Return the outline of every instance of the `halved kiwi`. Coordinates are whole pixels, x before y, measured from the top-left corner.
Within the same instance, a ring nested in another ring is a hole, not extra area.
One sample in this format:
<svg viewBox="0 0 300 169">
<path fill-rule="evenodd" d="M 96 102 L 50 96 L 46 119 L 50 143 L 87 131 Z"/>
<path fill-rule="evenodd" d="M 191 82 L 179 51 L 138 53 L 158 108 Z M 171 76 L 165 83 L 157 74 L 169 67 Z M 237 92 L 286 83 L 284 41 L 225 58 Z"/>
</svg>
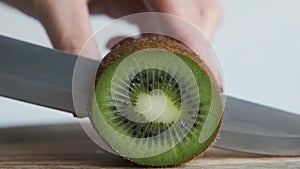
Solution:
<svg viewBox="0 0 300 169">
<path fill-rule="evenodd" d="M 206 150 L 213 142 L 217 136 L 220 128 L 223 114 L 223 109 L 220 95 L 220 91 L 212 75 L 207 67 L 197 55 L 190 49 L 182 43 L 172 38 L 160 35 L 146 35 L 132 40 L 125 40 L 113 47 L 111 51 L 103 60 L 98 71 L 95 90 L 96 96 L 93 113 L 91 115 L 92 122 L 96 129 L 113 149 L 125 158 L 137 164 L 149 166 L 171 166 L 178 165 L 191 160 Z"/>
</svg>

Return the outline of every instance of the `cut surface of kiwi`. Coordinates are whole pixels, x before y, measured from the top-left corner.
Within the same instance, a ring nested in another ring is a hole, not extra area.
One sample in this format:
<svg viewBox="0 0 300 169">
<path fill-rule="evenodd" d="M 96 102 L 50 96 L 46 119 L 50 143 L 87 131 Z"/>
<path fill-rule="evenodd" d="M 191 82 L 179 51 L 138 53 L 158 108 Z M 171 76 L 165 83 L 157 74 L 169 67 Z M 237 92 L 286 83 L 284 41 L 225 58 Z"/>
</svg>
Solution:
<svg viewBox="0 0 300 169">
<path fill-rule="evenodd" d="M 95 99 L 94 110 L 91 115 L 92 122 L 96 129 L 111 147 L 123 157 L 137 164 L 149 166 L 171 166 L 178 165 L 191 160 L 206 150 L 213 142 L 217 136 L 221 125 L 223 113 L 222 101 L 220 95 L 220 91 L 213 77 L 206 66 L 196 54 L 182 43 L 166 36 L 143 36 L 137 39 L 131 40 L 126 40 L 113 47 L 112 50 L 102 61 L 99 69 L 95 86 Z"/>
</svg>

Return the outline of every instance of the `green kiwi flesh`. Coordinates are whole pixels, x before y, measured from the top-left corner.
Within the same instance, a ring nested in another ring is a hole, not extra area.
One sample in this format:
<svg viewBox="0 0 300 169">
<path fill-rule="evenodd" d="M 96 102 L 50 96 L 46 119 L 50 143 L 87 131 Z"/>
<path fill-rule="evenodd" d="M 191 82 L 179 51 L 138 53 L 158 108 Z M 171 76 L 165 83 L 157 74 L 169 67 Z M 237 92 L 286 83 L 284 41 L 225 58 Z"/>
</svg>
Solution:
<svg viewBox="0 0 300 169">
<path fill-rule="evenodd" d="M 219 89 L 209 70 L 196 54 L 183 44 L 173 39 L 162 36 L 146 36 L 138 39 L 123 42 L 113 48 L 112 50 L 102 61 L 99 69 L 95 86 L 95 99 L 94 110 L 91 115 L 92 122 L 96 129 L 113 149 L 125 158 L 137 164 L 148 166 L 170 166 L 179 165 L 191 160 L 201 154 L 213 143 L 217 136 L 221 125 L 223 114 L 223 108 Z M 135 63 L 125 61 L 134 55 Z M 196 84 L 191 87 L 191 83 Z"/>
</svg>

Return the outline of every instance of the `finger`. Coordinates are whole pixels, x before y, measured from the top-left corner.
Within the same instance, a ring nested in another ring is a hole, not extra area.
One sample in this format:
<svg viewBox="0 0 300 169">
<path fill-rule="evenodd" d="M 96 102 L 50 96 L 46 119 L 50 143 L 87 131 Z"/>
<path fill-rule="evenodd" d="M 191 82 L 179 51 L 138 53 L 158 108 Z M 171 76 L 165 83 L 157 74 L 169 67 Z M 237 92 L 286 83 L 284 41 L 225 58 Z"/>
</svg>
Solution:
<svg viewBox="0 0 300 169">
<path fill-rule="evenodd" d="M 199 6 L 202 6 L 200 13 L 201 17 L 202 23 L 200 26 L 204 34 L 211 40 L 213 39 L 219 25 L 220 24 L 223 13 L 222 9 L 218 1 L 216 0 L 203 0 L 203 2 L 197 1 Z"/>
<path fill-rule="evenodd" d="M 149 0 L 144 0 L 144 2 L 148 8 L 152 11 L 161 12 L 175 15 L 180 17 L 186 20 L 197 27 L 198 28 L 211 40 L 212 40 L 219 24 L 221 20 L 222 14 L 222 10 L 220 5 L 217 0 L 192 0 L 188 1 L 176 0 L 167 0 L 161 1 L 157 0 L 147 1 Z"/>
<path fill-rule="evenodd" d="M 32 9 L 36 8 L 34 6 L 34 0 L 28 0 L 25 4 L 23 1 L 15 0 L 0 0 L 3 2 L 9 5 L 19 9 L 20 10 L 25 13 L 31 16 L 36 18 L 36 15 L 35 10 Z"/>
<path fill-rule="evenodd" d="M 216 60 L 215 56 L 211 52 L 211 46 L 210 41 L 216 29 L 218 21 L 216 19 L 218 15 L 214 15 L 214 20 L 210 20 L 207 18 L 212 18 L 209 12 L 207 15 L 205 8 L 210 6 L 202 6 L 212 0 L 186 1 L 184 2 L 180 0 L 165 0 L 162 2 L 157 0 L 149 1 L 144 0 L 145 4 L 153 11 L 162 12 L 166 13 L 173 14 L 183 19 L 167 16 L 162 16 L 158 18 L 165 27 L 164 30 L 166 34 L 175 38 L 186 44 L 188 46 L 199 55 L 202 60 L 207 64 L 212 74 L 215 78 L 221 90 L 223 90 L 223 79 L 219 71 L 219 68 L 216 64 Z M 198 4 L 201 2 L 203 4 Z"/>
<path fill-rule="evenodd" d="M 100 59 L 100 55 L 98 51 L 96 43 L 92 40 L 87 44 L 85 44 L 90 37 L 92 36 L 92 32 L 89 17 L 89 13 L 86 0 L 63 0 L 65 1 L 57 0 L 45 0 L 41 1 L 37 0 L 35 5 L 36 9 L 36 13 L 38 14 L 38 18 L 44 26 L 50 38 L 54 48 L 75 54 L 80 54 L 86 57 L 93 59 Z M 84 44 L 86 46 L 83 48 Z"/>
</svg>

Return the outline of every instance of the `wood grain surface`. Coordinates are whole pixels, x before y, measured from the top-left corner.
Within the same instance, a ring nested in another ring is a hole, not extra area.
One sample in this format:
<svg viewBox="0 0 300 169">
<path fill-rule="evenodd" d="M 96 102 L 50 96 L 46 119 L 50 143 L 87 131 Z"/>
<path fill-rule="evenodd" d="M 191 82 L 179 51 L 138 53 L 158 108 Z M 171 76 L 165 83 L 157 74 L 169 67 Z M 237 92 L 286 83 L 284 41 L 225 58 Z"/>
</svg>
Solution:
<svg viewBox="0 0 300 169">
<path fill-rule="evenodd" d="M 20 128 L 0 129 L 0 168 L 28 168 L 32 169 L 37 168 L 106 168 L 133 168 L 140 167 L 124 160 L 120 157 L 113 155 L 102 150 L 89 139 L 78 124 L 73 124 L 71 125 L 43 126 Z M 277 168 L 283 169 L 290 168 L 300 168 L 300 157 L 272 157 L 243 153 L 213 148 L 211 149 L 200 158 L 200 157 L 189 163 L 177 168 L 217 169 L 230 169 L 235 168 L 239 169 L 268 168 L 272 169 Z"/>
</svg>

